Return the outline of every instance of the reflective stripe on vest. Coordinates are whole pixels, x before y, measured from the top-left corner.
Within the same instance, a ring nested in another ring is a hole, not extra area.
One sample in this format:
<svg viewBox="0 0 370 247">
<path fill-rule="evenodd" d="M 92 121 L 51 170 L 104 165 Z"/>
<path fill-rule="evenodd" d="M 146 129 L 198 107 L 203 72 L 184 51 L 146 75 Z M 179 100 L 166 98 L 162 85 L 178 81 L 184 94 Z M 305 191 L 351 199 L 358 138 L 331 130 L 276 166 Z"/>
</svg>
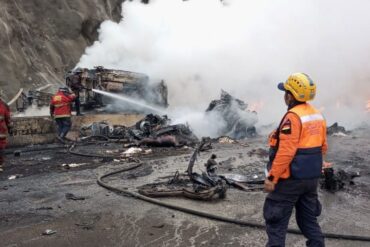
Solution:
<svg viewBox="0 0 370 247">
<path fill-rule="evenodd" d="M 4 134 L 1 133 L 0 135 L 0 139 L 3 139 L 7 137 L 7 136 L 8 135 Z"/>
<path fill-rule="evenodd" d="M 312 115 L 308 115 L 300 117 L 301 121 L 302 124 L 310 121 L 320 120 L 324 120 L 323 116 L 320 114 L 310 114 Z"/>
<path fill-rule="evenodd" d="M 4 120 L 5 119 L 3 115 L 0 115 L 0 121 Z"/>
<path fill-rule="evenodd" d="M 55 115 L 54 118 L 60 118 L 71 117 L 71 114 L 66 114 L 62 115 Z"/>
<path fill-rule="evenodd" d="M 58 108 L 61 107 L 66 106 L 71 104 L 68 103 L 64 103 L 60 104 L 55 104 L 54 106 Z"/>
</svg>

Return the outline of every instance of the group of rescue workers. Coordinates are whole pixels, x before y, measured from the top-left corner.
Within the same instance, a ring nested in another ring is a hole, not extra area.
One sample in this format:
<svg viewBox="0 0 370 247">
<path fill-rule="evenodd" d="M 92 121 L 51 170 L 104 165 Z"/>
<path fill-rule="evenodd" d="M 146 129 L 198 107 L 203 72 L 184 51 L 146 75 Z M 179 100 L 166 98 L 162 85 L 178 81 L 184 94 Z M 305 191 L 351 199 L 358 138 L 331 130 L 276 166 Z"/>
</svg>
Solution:
<svg viewBox="0 0 370 247">
<path fill-rule="evenodd" d="M 317 220 L 321 212 L 321 205 L 318 199 L 318 181 L 322 172 L 323 158 L 328 148 L 326 137 L 326 121 L 320 112 L 306 101 L 314 99 L 316 92 L 316 85 L 309 76 L 303 73 L 296 73 L 289 76 L 285 83 L 279 83 L 278 88 L 285 92 L 284 97 L 288 110 L 282 119 L 278 127 L 269 137 L 269 162 L 267 166 L 266 178 L 264 185 L 265 191 L 268 192 L 263 209 L 263 214 L 266 224 L 266 230 L 268 237 L 267 246 L 285 246 L 286 232 L 293 208 L 295 208 L 297 225 L 307 239 L 306 246 L 325 246 L 324 238 Z M 80 115 L 78 95 L 78 84 L 73 89 L 75 94 L 70 92 L 69 88 L 63 86 L 52 98 L 50 105 L 50 114 L 55 120 L 58 132 L 57 138 L 63 141 L 71 127 L 71 104 L 76 101 L 77 115 Z M 0 172 L 3 172 L 4 151 L 7 135 L 11 131 L 9 107 L 4 101 L 0 99 Z"/>
</svg>

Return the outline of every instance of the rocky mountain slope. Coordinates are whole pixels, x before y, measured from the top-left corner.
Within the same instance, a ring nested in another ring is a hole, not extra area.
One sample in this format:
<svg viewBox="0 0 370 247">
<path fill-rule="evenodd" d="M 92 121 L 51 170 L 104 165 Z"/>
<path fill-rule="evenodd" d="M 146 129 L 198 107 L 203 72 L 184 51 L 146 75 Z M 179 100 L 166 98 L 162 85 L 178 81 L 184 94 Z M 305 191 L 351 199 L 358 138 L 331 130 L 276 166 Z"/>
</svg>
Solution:
<svg viewBox="0 0 370 247">
<path fill-rule="evenodd" d="M 75 66 L 86 47 L 92 44 L 97 37 L 97 31 L 101 22 L 108 19 L 119 21 L 121 12 L 121 3 L 125 0 L 11 0 L 0 0 L 0 7 L 0 87 L 5 93 L 5 100 L 9 99 L 22 87 L 26 89 L 38 87 L 50 83 L 62 83 L 65 72 Z"/>
</svg>

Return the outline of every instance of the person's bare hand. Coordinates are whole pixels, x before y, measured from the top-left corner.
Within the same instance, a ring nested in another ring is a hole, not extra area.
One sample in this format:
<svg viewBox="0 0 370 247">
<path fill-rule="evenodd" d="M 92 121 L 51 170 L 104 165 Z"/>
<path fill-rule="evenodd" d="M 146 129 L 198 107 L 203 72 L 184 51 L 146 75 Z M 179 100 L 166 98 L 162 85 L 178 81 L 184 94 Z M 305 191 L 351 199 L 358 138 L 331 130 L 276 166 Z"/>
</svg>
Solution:
<svg viewBox="0 0 370 247">
<path fill-rule="evenodd" d="M 275 184 L 271 181 L 267 179 L 265 179 L 264 184 L 264 191 L 266 192 L 270 192 L 274 191 L 275 187 Z"/>
<path fill-rule="evenodd" d="M 322 164 L 323 169 L 328 168 L 329 168 L 333 167 L 333 163 L 329 162 L 323 161 L 323 166 Z"/>
</svg>

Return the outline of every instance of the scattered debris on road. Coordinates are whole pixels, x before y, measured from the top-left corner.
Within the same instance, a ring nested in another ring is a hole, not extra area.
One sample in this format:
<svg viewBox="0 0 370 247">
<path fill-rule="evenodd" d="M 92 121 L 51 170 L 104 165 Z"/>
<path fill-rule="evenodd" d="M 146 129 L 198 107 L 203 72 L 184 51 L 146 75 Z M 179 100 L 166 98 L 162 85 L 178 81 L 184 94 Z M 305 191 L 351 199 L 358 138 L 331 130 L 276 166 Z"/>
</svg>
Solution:
<svg viewBox="0 0 370 247">
<path fill-rule="evenodd" d="M 62 167 L 67 169 L 74 168 L 88 164 L 86 163 L 71 163 L 69 164 L 63 164 L 61 165 Z"/>
<path fill-rule="evenodd" d="M 85 200 L 86 198 L 82 196 L 77 196 L 72 193 L 66 193 L 65 196 L 66 199 L 69 200 Z"/>
<path fill-rule="evenodd" d="M 50 229 L 46 229 L 43 233 L 42 231 L 42 235 L 46 235 L 47 236 L 52 235 L 57 233 L 57 231 Z"/>
<path fill-rule="evenodd" d="M 24 175 L 20 174 L 15 174 L 10 176 L 9 175 L 8 180 L 13 180 L 19 178 L 20 178 Z"/>
</svg>

